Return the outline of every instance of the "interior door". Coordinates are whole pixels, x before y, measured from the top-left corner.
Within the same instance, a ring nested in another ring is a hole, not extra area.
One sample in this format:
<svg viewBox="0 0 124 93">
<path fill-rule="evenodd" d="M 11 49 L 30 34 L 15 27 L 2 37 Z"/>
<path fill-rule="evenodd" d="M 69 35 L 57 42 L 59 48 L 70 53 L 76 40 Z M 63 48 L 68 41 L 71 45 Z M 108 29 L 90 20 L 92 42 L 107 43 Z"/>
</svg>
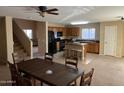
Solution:
<svg viewBox="0 0 124 93">
<path fill-rule="evenodd" d="M 116 56 L 116 52 L 117 40 L 117 26 L 115 25 L 111 26 L 105 26 L 105 30 L 104 41 L 104 55 L 107 55 Z"/>
</svg>

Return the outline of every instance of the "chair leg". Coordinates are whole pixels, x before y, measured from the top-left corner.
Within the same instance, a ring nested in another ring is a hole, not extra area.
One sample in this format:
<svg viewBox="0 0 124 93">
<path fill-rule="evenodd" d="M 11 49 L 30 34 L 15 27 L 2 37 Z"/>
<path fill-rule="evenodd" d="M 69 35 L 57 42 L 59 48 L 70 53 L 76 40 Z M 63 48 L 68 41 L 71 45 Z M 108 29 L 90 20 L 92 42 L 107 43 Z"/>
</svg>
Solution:
<svg viewBox="0 0 124 93">
<path fill-rule="evenodd" d="M 75 87 L 77 84 L 76 79 L 74 82 Z"/>
<path fill-rule="evenodd" d="M 40 82 L 41 86 L 43 86 L 43 82 L 42 81 Z"/>
<path fill-rule="evenodd" d="M 33 77 L 32 79 L 31 82 L 32 80 L 32 85 L 35 86 L 36 85 L 36 81 Z"/>
</svg>

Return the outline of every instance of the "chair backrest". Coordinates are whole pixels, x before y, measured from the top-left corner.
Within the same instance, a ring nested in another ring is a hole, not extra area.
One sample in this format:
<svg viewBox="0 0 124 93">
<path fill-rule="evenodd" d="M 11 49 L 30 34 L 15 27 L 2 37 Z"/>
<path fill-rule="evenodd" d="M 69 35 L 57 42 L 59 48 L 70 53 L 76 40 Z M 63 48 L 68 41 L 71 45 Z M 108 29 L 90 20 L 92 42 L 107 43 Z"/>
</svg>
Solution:
<svg viewBox="0 0 124 93">
<path fill-rule="evenodd" d="M 52 62 L 53 62 L 53 54 L 47 53 L 45 53 L 45 60 Z"/>
<path fill-rule="evenodd" d="M 82 75 L 80 83 L 80 86 L 86 86 L 86 85 L 90 86 L 91 85 L 92 77 L 94 72 L 94 68 L 92 68 L 91 71 L 90 71 L 87 73 Z"/>
<path fill-rule="evenodd" d="M 66 57 L 65 59 L 65 63 L 66 67 L 68 65 L 70 65 L 74 67 L 78 70 L 78 58 L 76 57 Z"/>
</svg>

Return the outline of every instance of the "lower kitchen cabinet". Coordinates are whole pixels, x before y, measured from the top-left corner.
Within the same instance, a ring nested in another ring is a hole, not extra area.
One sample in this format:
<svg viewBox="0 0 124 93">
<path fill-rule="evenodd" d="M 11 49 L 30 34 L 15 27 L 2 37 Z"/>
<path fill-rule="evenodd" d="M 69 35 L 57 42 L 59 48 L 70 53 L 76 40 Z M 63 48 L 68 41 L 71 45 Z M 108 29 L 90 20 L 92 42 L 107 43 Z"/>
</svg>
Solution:
<svg viewBox="0 0 124 93">
<path fill-rule="evenodd" d="M 99 54 L 99 43 L 95 42 L 90 42 L 92 43 L 88 43 L 87 48 L 87 52 L 91 53 L 95 53 Z"/>
</svg>

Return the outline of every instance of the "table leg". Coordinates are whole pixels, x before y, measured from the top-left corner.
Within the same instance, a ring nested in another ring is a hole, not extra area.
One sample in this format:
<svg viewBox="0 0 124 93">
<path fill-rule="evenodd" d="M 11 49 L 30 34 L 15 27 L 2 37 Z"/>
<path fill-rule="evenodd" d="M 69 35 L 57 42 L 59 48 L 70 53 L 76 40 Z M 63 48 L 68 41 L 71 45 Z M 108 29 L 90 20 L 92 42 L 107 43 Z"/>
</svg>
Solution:
<svg viewBox="0 0 124 93">
<path fill-rule="evenodd" d="M 82 56 L 82 60 L 85 61 L 86 60 L 86 56 L 87 52 L 86 46 L 83 46 L 83 52 L 82 50 L 83 55 Z"/>
<path fill-rule="evenodd" d="M 36 79 L 32 77 L 31 81 L 32 79 L 32 85 L 35 86 L 36 86 Z"/>
</svg>

